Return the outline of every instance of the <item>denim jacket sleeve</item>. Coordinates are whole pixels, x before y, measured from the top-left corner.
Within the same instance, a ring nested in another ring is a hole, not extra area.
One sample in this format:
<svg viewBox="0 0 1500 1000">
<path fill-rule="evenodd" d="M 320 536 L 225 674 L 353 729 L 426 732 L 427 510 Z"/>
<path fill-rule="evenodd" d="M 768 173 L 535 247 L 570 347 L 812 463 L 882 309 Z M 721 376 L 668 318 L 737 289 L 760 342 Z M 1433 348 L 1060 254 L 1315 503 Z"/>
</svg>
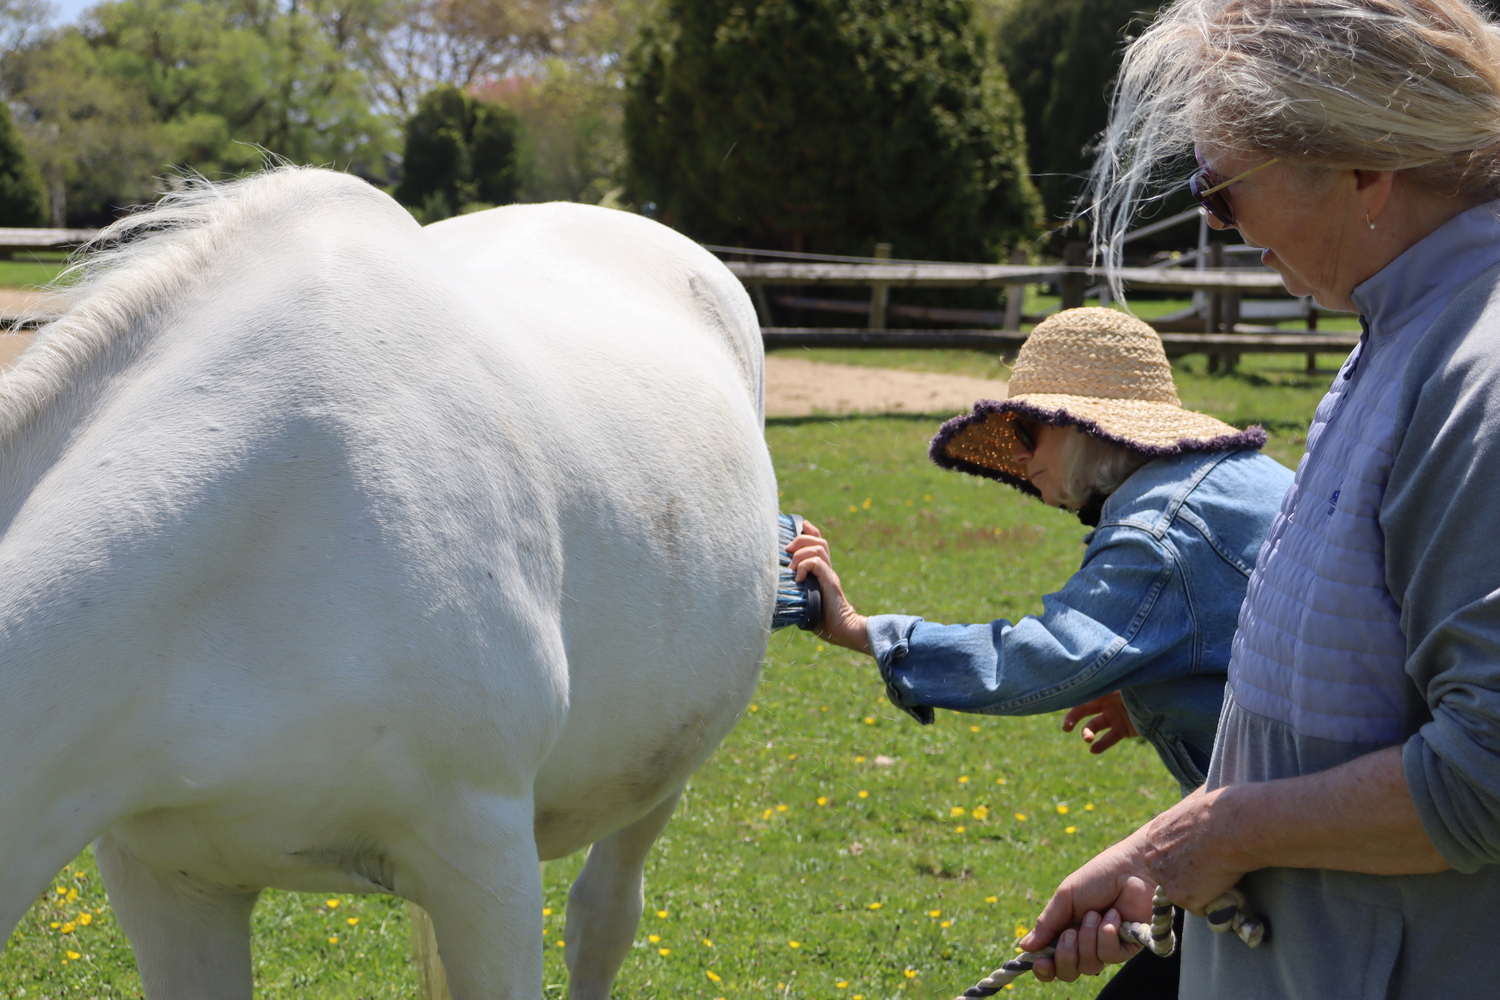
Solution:
<svg viewBox="0 0 1500 1000">
<path fill-rule="evenodd" d="M 891 701 L 924 723 L 932 722 L 932 708 L 991 714 L 1040 714 L 1080 704 L 1125 686 L 1165 680 L 1192 672 L 1194 655 L 1193 611 L 1171 552 L 1150 532 L 1124 524 L 1103 527 L 1090 536 L 1083 564 L 1060 591 L 1043 597 L 1044 614 L 1011 623 L 1002 619 L 988 624 L 941 625 L 908 615 L 881 615 L 869 619 L 868 637 Z"/>
</svg>

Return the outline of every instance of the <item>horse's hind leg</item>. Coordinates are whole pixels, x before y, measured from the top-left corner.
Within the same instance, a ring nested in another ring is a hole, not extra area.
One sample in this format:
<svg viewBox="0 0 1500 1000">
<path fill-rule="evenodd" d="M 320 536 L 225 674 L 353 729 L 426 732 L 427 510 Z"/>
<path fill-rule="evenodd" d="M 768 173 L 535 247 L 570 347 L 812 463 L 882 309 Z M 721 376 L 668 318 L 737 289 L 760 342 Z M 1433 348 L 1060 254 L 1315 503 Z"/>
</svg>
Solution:
<svg viewBox="0 0 1500 1000">
<path fill-rule="evenodd" d="M 535 1000 L 542 995 L 542 887 L 533 827 L 533 807 L 530 799 L 485 798 L 472 801 L 453 811 L 433 814 L 434 826 L 423 832 L 421 846 L 409 852 L 404 865 L 411 869 L 412 889 L 409 895 L 430 917 L 452 1000 Z"/>
<path fill-rule="evenodd" d="M 584 868 L 570 889 L 565 931 L 566 959 L 569 970 L 569 993 L 571 1000 L 608 1000 L 611 986 L 632 945 L 643 909 L 643 871 L 648 851 L 672 815 L 680 793 L 673 793 L 640 820 L 591 845 Z"/>
<path fill-rule="evenodd" d="M 203 884 L 177 872 L 164 872 L 144 866 L 105 833 L 95 844 L 95 857 L 116 917 L 132 945 L 147 1000 L 250 1000 L 253 987 L 250 945 L 250 917 L 259 893 Z"/>
</svg>

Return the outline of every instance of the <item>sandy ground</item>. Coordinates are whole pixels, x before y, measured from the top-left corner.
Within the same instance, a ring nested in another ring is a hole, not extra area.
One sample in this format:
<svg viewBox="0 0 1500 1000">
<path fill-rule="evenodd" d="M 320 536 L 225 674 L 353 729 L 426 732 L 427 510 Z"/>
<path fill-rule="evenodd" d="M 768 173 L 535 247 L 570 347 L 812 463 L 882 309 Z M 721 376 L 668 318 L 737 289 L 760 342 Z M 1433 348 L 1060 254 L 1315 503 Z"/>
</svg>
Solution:
<svg viewBox="0 0 1500 1000">
<path fill-rule="evenodd" d="M 883 413 L 955 414 L 969 410 L 977 399 L 1005 399 L 1007 384 L 1000 380 L 818 362 L 775 355 L 766 359 L 766 411 L 768 417 L 807 416 L 817 414 Z"/>
<path fill-rule="evenodd" d="M 1007 383 L 997 380 L 818 362 L 773 355 L 766 360 L 766 407 L 769 418 L 864 413 L 906 413 L 944 415 L 967 411 L 978 398 L 1004 399 Z M 0 334 L 0 367 L 11 363 L 29 342 L 30 334 Z M 46 303 L 20 297 L 26 294 L 0 291 L 0 315 L 11 315 Z"/>
</svg>

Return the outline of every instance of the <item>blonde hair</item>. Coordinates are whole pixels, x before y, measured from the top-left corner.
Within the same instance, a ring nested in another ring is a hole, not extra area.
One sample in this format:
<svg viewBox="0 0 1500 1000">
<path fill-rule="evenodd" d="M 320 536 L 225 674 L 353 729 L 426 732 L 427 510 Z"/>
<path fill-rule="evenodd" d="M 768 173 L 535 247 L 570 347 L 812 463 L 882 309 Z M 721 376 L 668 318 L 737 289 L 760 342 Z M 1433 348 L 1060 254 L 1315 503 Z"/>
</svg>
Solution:
<svg viewBox="0 0 1500 1000">
<path fill-rule="evenodd" d="M 1095 246 L 1111 266 L 1119 266 L 1121 241 L 1141 203 L 1157 199 L 1187 179 L 1193 143 L 1206 141 L 1242 154 L 1275 156 L 1304 167 L 1403 171 L 1414 181 L 1451 197 L 1500 197 L 1500 31 L 1485 13 L 1465 0 L 1175 0 L 1127 49 L 1114 93 L 1110 123 L 1100 143 L 1089 184 Z"/>
<path fill-rule="evenodd" d="M 1082 507 L 1097 494 L 1107 496 L 1114 492 L 1149 459 L 1124 447 L 1098 438 L 1073 425 L 1060 429 L 1065 436 L 1059 449 L 1061 465 L 1060 486 L 1057 499 L 1064 507 Z"/>
</svg>

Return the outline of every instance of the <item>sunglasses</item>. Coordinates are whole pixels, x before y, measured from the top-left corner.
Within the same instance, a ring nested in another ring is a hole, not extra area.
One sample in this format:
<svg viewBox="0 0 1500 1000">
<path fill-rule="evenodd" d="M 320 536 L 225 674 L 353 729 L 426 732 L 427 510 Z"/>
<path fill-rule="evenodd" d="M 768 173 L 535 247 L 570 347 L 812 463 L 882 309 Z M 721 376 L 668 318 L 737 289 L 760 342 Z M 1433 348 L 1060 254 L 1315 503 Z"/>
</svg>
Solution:
<svg viewBox="0 0 1500 1000">
<path fill-rule="evenodd" d="M 1279 158 L 1273 158 L 1227 180 L 1216 182 L 1216 175 L 1206 166 L 1201 166 L 1189 179 L 1189 190 L 1206 212 L 1228 228 L 1236 226 L 1234 210 L 1225 190 L 1232 185 L 1273 164 L 1279 162 Z"/>
<path fill-rule="evenodd" d="M 1035 451 L 1036 447 L 1034 432 L 1023 419 L 1017 418 L 1012 422 L 1014 435 L 1023 448 L 1029 451 Z"/>
</svg>

